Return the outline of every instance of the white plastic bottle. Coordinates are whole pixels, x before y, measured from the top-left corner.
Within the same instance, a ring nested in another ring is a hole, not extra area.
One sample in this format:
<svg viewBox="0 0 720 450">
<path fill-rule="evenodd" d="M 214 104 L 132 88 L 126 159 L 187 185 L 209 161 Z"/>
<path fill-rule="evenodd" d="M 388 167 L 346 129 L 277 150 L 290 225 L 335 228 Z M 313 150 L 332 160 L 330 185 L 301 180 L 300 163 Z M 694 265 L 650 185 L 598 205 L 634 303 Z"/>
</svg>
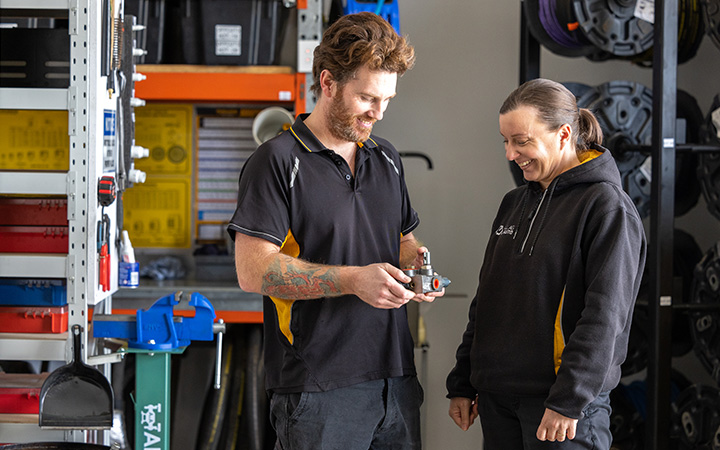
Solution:
<svg viewBox="0 0 720 450">
<path fill-rule="evenodd" d="M 121 256 L 123 262 L 134 263 L 135 261 L 134 249 L 133 249 L 127 230 L 122 230 L 122 251 Z"/>
<path fill-rule="evenodd" d="M 118 286 L 125 288 L 137 288 L 139 284 L 139 265 L 135 260 L 134 250 L 130 241 L 127 230 L 122 230 L 122 248 L 120 252 L 119 270 L 118 277 Z"/>
</svg>

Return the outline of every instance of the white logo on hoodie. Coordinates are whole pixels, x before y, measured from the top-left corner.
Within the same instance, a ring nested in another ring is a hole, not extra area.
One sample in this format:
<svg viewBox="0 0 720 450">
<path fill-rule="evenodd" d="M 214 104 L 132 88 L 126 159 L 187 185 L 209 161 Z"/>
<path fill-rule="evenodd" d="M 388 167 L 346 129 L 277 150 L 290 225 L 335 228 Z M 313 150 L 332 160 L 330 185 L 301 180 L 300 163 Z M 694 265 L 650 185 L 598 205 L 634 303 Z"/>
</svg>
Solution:
<svg viewBox="0 0 720 450">
<path fill-rule="evenodd" d="M 504 225 L 500 225 L 498 229 L 494 232 L 497 236 L 504 235 L 510 235 L 514 234 L 515 229 L 515 225 L 511 225 L 506 227 Z"/>
</svg>

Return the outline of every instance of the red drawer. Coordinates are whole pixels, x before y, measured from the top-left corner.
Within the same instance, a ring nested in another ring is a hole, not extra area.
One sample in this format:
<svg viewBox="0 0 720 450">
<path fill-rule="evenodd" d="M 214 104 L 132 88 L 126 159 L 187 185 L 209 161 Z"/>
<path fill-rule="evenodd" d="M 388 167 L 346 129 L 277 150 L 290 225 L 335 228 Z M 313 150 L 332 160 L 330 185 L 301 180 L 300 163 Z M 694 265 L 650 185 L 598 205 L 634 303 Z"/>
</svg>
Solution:
<svg viewBox="0 0 720 450">
<path fill-rule="evenodd" d="M 16 374 L 0 373 L 0 414 L 39 414 L 39 398 L 42 385 L 49 373 L 39 374 Z"/>
<path fill-rule="evenodd" d="M 54 307 L 23 307 L 0 307 L 0 333 L 61 333 L 67 331 L 68 327 L 68 306 Z"/>
<path fill-rule="evenodd" d="M 0 226 L 0 252 L 13 253 L 68 253 L 68 227 L 26 226 Z"/>
<path fill-rule="evenodd" d="M 38 199 L 16 198 L 0 198 L 0 225 L 66 226 L 68 225 L 67 214 L 67 199 Z"/>
</svg>

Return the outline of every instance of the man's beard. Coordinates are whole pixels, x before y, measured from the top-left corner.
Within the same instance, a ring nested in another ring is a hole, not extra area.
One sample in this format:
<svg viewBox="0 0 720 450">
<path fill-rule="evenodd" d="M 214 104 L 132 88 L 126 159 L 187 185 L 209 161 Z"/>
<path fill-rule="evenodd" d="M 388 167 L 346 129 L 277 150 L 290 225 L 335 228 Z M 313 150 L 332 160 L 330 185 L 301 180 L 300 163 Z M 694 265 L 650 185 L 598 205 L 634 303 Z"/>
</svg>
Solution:
<svg viewBox="0 0 720 450">
<path fill-rule="evenodd" d="M 356 122 L 359 116 L 352 115 L 342 99 L 342 88 L 337 93 L 331 104 L 327 114 L 327 119 L 329 124 L 330 132 L 335 138 L 350 142 L 363 142 L 368 139 L 372 131 L 372 127 L 365 129 L 359 130 Z M 365 121 L 375 121 L 367 117 L 362 117 Z"/>
</svg>

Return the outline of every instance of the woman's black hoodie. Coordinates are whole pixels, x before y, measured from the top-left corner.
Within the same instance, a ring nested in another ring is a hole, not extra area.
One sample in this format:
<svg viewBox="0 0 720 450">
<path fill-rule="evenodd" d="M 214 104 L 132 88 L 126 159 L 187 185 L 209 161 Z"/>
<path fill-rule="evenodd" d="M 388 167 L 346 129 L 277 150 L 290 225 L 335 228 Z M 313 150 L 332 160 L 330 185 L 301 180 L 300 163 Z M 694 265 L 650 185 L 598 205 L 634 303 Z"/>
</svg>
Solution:
<svg viewBox="0 0 720 450">
<path fill-rule="evenodd" d="M 448 397 L 473 397 L 480 391 L 526 396 L 546 396 L 545 406 L 570 418 L 580 418 L 584 408 L 602 392 L 611 390 L 618 384 L 621 374 L 620 367 L 626 356 L 633 309 L 645 264 L 646 244 L 643 226 L 633 202 L 623 190 L 617 166 L 609 151 L 599 148 L 601 155 L 561 174 L 543 191 L 538 183 L 532 182 L 506 193 L 494 222 L 480 274 L 477 293 L 471 304 L 468 325 L 456 354 L 457 364 L 447 378 Z"/>
</svg>

